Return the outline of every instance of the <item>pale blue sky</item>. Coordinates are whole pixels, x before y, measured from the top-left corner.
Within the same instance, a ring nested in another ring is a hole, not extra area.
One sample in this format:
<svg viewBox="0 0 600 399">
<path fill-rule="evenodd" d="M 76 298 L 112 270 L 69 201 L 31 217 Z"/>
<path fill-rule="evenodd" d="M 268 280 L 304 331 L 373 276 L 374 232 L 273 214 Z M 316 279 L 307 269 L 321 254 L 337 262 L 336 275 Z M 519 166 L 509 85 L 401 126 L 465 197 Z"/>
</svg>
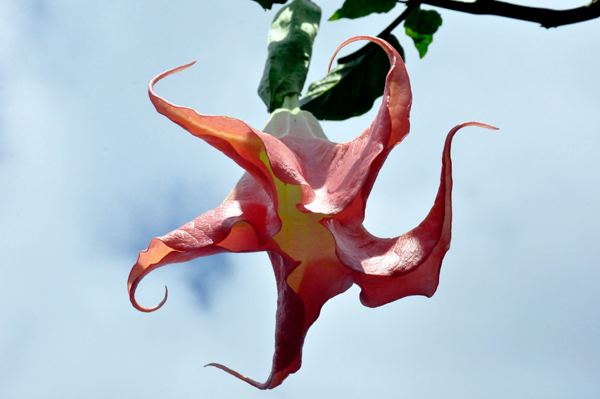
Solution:
<svg viewBox="0 0 600 399">
<path fill-rule="evenodd" d="M 361 306 L 356 287 L 329 302 L 307 336 L 302 369 L 273 391 L 261 392 L 204 363 L 220 362 L 260 381 L 267 378 L 272 362 L 276 292 L 274 279 L 266 254 L 228 255 L 167 267 L 153 273 L 140 285 L 139 302 L 150 307 L 161 299 L 165 283 L 171 289 L 168 303 L 158 312 L 143 315 L 130 307 L 125 280 L 138 254 L 150 241 L 220 204 L 243 172 L 230 160 L 155 112 L 146 94 L 149 79 L 168 69 L 197 59 L 196 66 L 156 85 L 157 92 L 176 104 L 190 106 L 202 113 L 235 116 L 260 129 L 269 117 L 256 91 L 265 64 L 267 29 L 279 6 L 266 13 L 251 0 L 90 2 L 69 0 L 6 0 L 0 3 L 0 276 L 0 398 L 214 398 L 399 397 L 407 399 L 554 398 L 596 398 L 600 395 L 599 240 L 600 123 L 599 20 L 548 30 L 526 22 L 440 10 L 444 22 L 423 60 L 399 27 L 395 32 L 405 49 L 413 92 L 412 133 L 389 157 L 370 198 L 365 225 L 374 234 L 389 238 L 403 233 L 421 222 L 432 204 L 439 180 L 441 151 L 446 133 L 457 123 L 473 120 L 501 127 L 497 133 L 471 127 L 460 132 L 454 143 L 454 221 L 452 246 L 445 259 L 438 291 L 433 298 L 411 297 L 374 310 Z M 352 21 L 325 21 L 343 2 L 320 1 L 324 16 L 315 44 L 308 83 L 322 77 L 334 48 L 351 36 L 379 33 L 402 10 Z M 324 130 L 334 142 L 349 140 L 364 130 L 375 116 L 371 113 L 348 121 L 323 123 Z M 576 6 L 586 1 L 530 1 L 526 4 Z"/>
</svg>

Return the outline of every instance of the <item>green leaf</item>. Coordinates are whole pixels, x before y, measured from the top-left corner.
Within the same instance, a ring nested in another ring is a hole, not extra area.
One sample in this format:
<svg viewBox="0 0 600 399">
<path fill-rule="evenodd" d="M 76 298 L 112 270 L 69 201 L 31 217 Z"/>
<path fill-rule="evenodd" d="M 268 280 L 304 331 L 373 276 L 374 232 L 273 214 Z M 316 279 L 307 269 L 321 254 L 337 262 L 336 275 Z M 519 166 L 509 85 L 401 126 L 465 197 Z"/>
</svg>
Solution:
<svg viewBox="0 0 600 399">
<path fill-rule="evenodd" d="M 317 5 L 309 0 L 295 0 L 291 3 L 283 7 L 276 15 L 269 31 L 268 46 L 268 56 L 263 75 L 258 90 L 258 94 L 267 106 L 269 112 L 281 107 L 286 96 L 297 95 L 301 94 L 307 74 L 311 56 L 313 42 L 318 30 L 321 16 L 321 10 Z"/>
<path fill-rule="evenodd" d="M 300 101 L 300 108 L 311 112 L 318 120 L 343 120 L 364 114 L 371 109 L 375 100 L 383 94 L 386 77 L 390 67 L 390 61 L 384 50 L 379 45 L 372 45 L 367 52 L 356 58 L 351 55 L 343 59 L 353 59 L 345 63 L 339 63 L 338 67 L 330 71 L 326 77 L 311 84 L 306 95 Z M 396 37 L 389 35 L 387 40 L 400 54 L 404 59 L 404 52 Z"/>
<path fill-rule="evenodd" d="M 406 34 L 412 38 L 415 46 L 419 52 L 420 58 L 423 58 L 427 52 L 429 44 L 431 44 L 433 40 L 433 35 L 442 24 L 442 19 L 440 14 L 434 10 L 421 10 L 420 8 L 416 8 L 407 17 L 404 24 Z"/>
<path fill-rule="evenodd" d="M 363 17 L 372 13 L 385 13 L 390 11 L 396 5 L 397 1 L 395 0 L 345 0 L 343 6 L 339 9 L 330 17 L 329 21 L 334 21 L 343 18 L 353 19 Z"/>
<path fill-rule="evenodd" d="M 268 9 L 270 10 L 273 4 L 284 4 L 288 1 L 286 0 L 252 0 L 260 4 L 265 10 Z"/>
</svg>

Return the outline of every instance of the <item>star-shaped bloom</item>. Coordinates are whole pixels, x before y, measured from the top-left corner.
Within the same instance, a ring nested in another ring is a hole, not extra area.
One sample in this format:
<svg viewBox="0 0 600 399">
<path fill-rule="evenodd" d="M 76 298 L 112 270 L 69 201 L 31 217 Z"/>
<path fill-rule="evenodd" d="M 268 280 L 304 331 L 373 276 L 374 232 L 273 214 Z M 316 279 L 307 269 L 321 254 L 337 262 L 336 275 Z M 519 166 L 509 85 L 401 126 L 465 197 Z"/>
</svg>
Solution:
<svg viewBox="0 0 600 399">
<path fill-rule="evenodd" d="M 274 112 L 262 132 L 239 120 L 223 116 L 208 116 L 167 102 L 154 92 L 153 85 L 164 77 L 188 68 L 190 64 L 173 69 L 154 78 L 149 85 L 149 95 L 157 111 L 222 152 L 247 171 L 221 205 L 168 234 L 152 240 L 147 250 L 141 252 L 128 278 L 128 288 L 132 305 L 140 311 L 151 312 L 162 306 L 167 297 L 155 308 L 144 308 L 135 301 L 135 291 L 142 278 L 155 269 L 166 265 L 224 252 L 267 252 L 274 268 L 278 292 L 274 356 L 270 375 L 265 383 L 259 383 L 220 364 L 210 363 L 261 389 L 272 389 L 300 368 L 303 342 L 308 330 L 318 317 L 322 306 L 331 298 L 347 290 L 355 283 L 361 287 L 360 301 L 367 307 L 377 307 L 410 295 L 432 296 L 437 288 L 442 260 L 450 245 L 451 229 L 451 199 L 452 179 L 450 149 L 452 138 L 459 128 L 466 126 L 492 127 L 472 122 L 456 126 L 448 134 L 443 151 L 440 187 L 431 210 L 419 226 L 397 238 L 377 238 L 363 228 L 366 203 L 378 173 L 391 150 L 405 138 L 409 131 L 409 114 L 412 98 L 409 79 L 402 60 L 394 48 L 380 38 L 361 36 L 346 41 L 338 49 L 353 41 L 364 39 L 377 43 L 387 52 L 391 63 L 380 108 L 372 125 L 352 141 L 338 144 L 329 141 L 311 113 L 297 109 L 281 109 Z"/>
</svg>

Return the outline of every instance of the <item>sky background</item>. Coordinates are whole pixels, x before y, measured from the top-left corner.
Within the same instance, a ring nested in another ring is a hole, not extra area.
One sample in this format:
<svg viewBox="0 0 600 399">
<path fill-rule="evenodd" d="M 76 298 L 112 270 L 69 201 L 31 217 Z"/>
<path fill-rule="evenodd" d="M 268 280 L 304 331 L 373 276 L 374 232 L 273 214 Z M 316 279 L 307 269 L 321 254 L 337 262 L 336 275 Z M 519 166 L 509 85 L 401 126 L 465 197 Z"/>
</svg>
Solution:
<svg viewBox="0 0 600 399">
<path fill-rule="evenodd" d="M 243 173 L 230 159 L 155 112 L 146 94 L 149 79 L 166 70 L 197 59 L 193 68 L 160 82 L 155 90 L 167 100 L 205 113 L 237 117 L 260 130 L 269 116 L 256 91 L 265 64 L 268 27 L 280 5 L 267 12 L 250 0 L 143 1 L 5 0 L 0 2 L 0 321 L 0 398 L 333 398 L 597 398 L 600 394 L 600 244 L 600 160 L 600 75 L 600 19 L 548 30 L 533 23 L 440 10 L 444 22 L 423 60 L 400 26 L 395 32 L 405 49 L 413 93 L 410 136 L 389 156 L 370 197 L 365 224 L 374 235 L 393 238 L 413 228 L 428 214 L 438 187 L 444 137 L 454 125 L 473 120 L 499 126 L 498 132 L 475 128 L 463 129 L 454 140 L 453 242 L 443 264 L 438 291 L 431 299 L 413 296 L 373 310 L 360 305 L 357 286 L 328 302 L 306 338 L 302 369 L 273 391 L 262 392 L 204 363 L 220 362 L 260 382 L 268 378 L 273 352 L 276 293 L 274 276 L 266 254 L 228 254 L 165 267 L 150 274 L 138 288 L 138 301 L 148 307 L 159 302 L 168 284 L 169 302 L 153 314 L 138 313 L 129 303 L 125 282 L 139 251 L 145 249 L 152 237 L 163 235 L 220 204 Z M 323 15 L 307 83 L 322 78 L 335 47 L 352 36 L 379 33 L 403 10 L 400 4 L 392 13 L 355 20 L 326 21 L 343 1 L 320 1 Z M 347 121 L 322 123 L 331 141 L 348 141 L 363 131 L 374 118 L 375 111 Z M 567 8 L 585 4 L 585 0 L 519 2 Z"/>
</svg>

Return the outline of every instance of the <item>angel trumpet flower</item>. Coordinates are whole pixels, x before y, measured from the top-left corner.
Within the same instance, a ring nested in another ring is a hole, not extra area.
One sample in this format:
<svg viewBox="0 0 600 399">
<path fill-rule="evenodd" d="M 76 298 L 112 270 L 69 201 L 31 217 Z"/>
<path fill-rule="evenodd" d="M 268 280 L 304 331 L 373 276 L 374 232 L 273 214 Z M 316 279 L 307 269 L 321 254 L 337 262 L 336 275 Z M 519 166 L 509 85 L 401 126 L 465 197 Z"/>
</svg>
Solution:
<svg viewBox="0 0 600 399">
<path fill-rule="evenodd" d="M 361 287 L 360 301 L 367 307 L 377 307 L 409 295 L 432 296 L 437 288 L 442 260 L 449 247 L 451 234 L 451 198 L 452 180 L 450 150 L 452 138 L 458 129 L 467 126 L 493 127 L 473 122 L 456 126 L 448 134 L 443 151 L 441 181 L 432 209 L 419 226 L 397 238 L 385 239 L 374 237 L 362 226 L 367 200 L 379 171 L 392 148 L 402 141 L 409 132 L 409 114 L 412 98 L 408 76 L 402 60 L 394 48 L 382 39 L 360 35 L 343 43 L 335 53 L 350 42 L 365 39 L 376 43 L 386 51 L 391 64 L 380 109 L 372 125 L 354 140 L 339 144 L 328 141 L 316 119 L 309 112 L 283 109 L 275 111 L 262 132 L 234 118 L 202 115 L 191 109 L 173 105 L 157 95 L 153 88 L 157 81 L 193 65 L 188 64 L 163 73 L 150 82 L 149 95 L 157 111 L 230 157 L 247 172 L 221 205 L 168 234 L 152 240 L 147 250 L 141 252 L 129 276 L 128 287 L 131 303 L 139 311 L 150 312 L 162 307 L 167 297 L 155 308 L 144 308 L 135 301 L 135 289 L 145 275 L 162 266 L 223 252 L 246 252 L 267 251 L 276 276 L 278 296 L 276 317 L 275 350 L 270 377 L 263 383 L 259 383 L 220 364 L 210 363 L 260 389 L 272 389 L 300 368 L 303 342 L 308 330 L 318 317 L 322 306 L 331 298 L 347 290 L 354 282 Z"/>
</svg>

